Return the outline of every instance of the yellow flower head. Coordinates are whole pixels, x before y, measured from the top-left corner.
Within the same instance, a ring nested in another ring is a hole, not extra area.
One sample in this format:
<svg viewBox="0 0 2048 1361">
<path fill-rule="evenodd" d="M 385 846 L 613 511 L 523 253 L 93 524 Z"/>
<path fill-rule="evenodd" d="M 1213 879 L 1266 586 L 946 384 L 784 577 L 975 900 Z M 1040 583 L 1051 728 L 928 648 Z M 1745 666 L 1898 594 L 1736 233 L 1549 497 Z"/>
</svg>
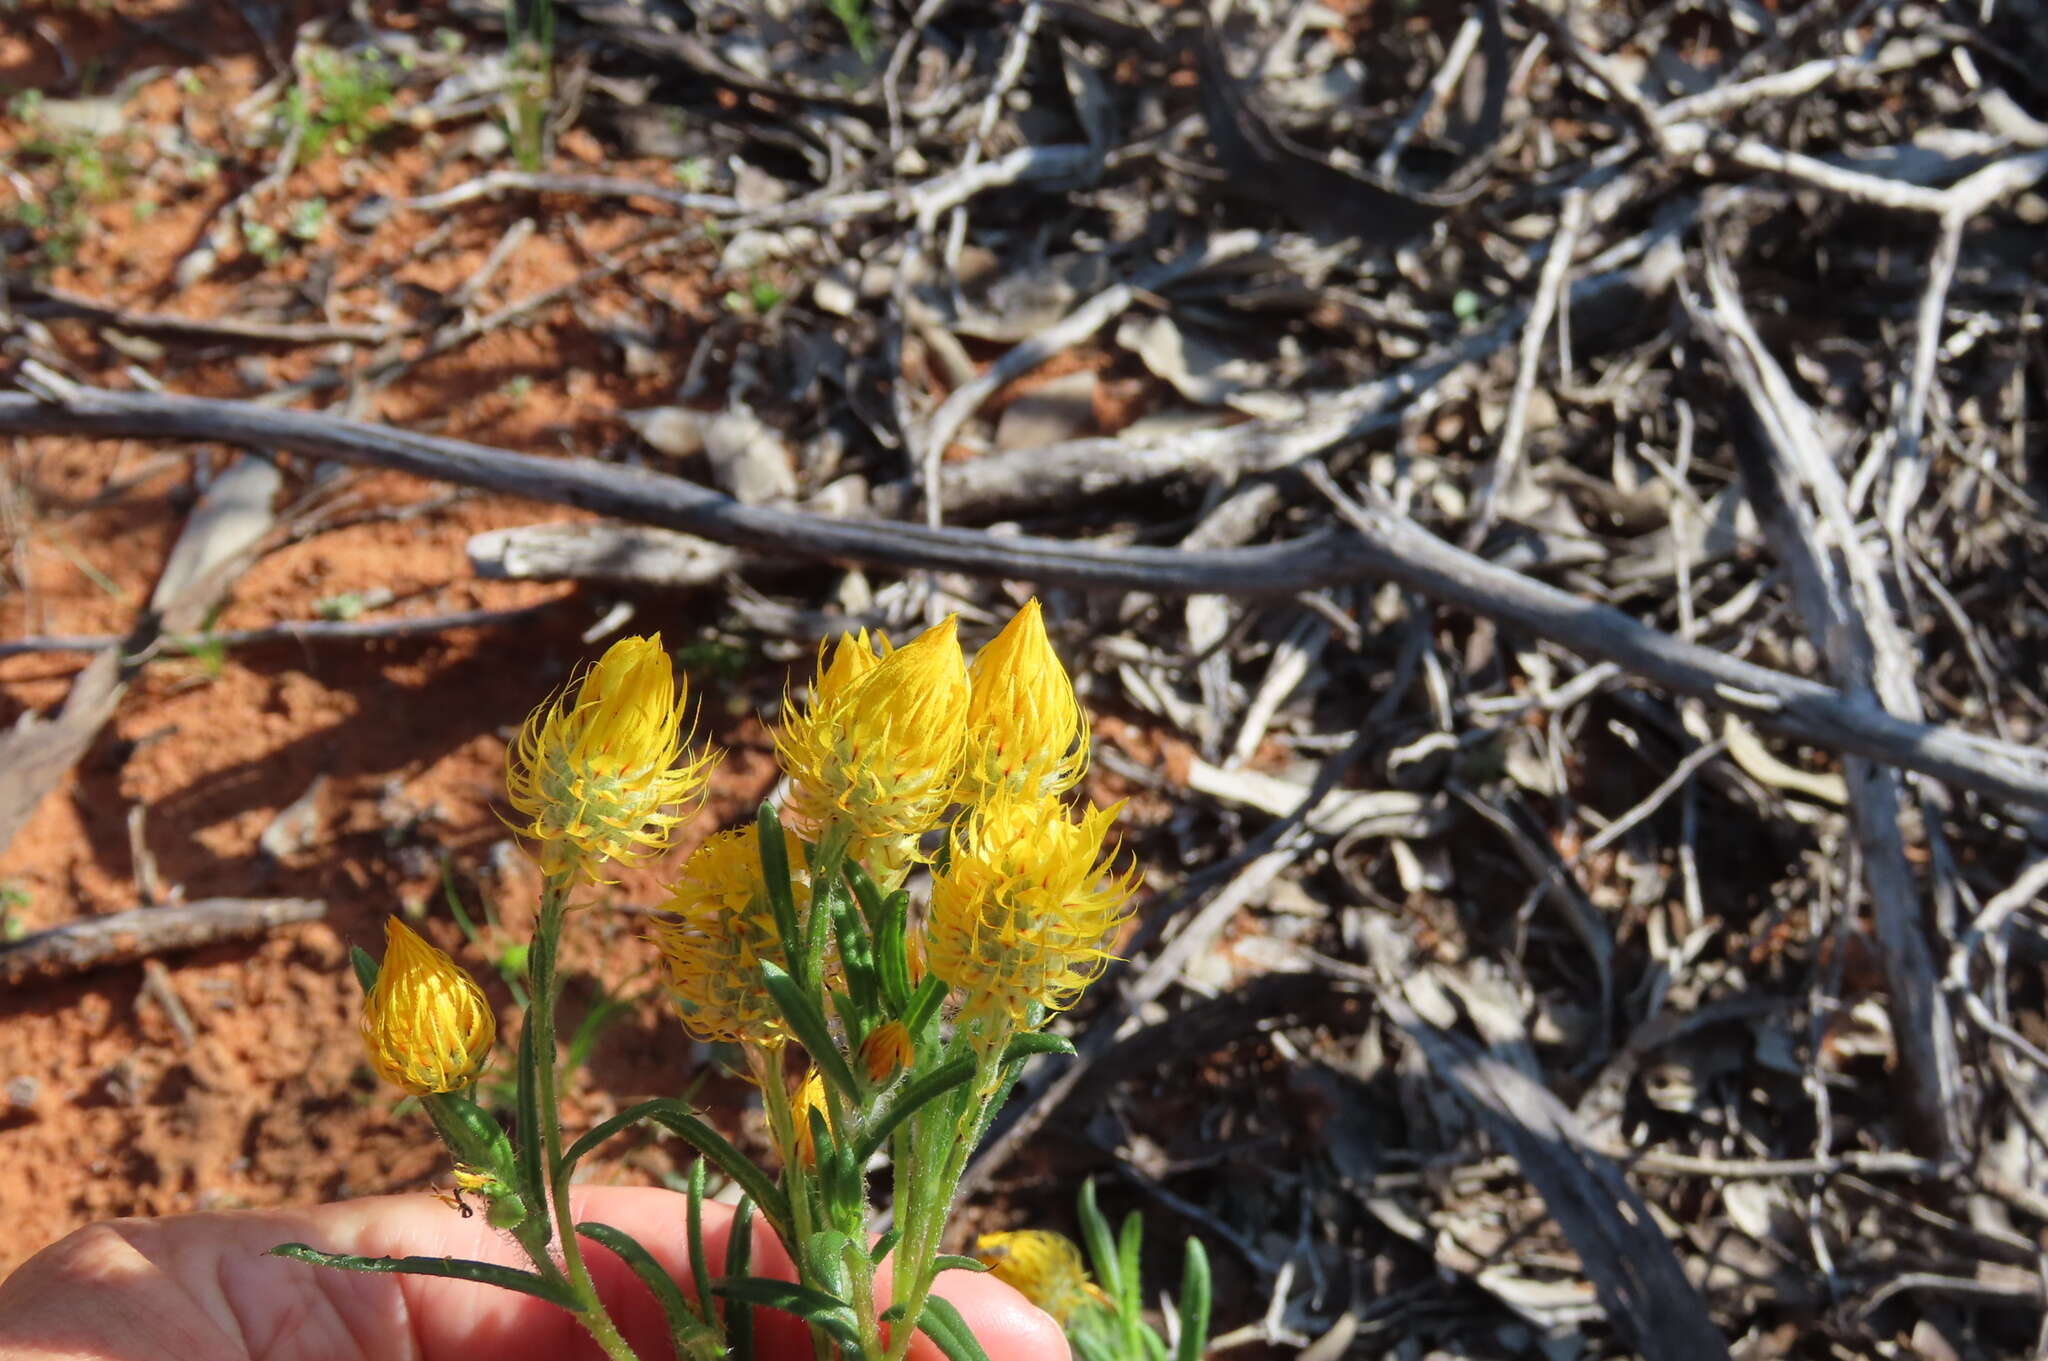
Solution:
<svg viewBox="0 0 2048 1361">
<path fill-rule="evenodd" d="M 1065 1326 L 1076 1311 L 1091 1301 L 1107 1303 L 1101 1291 L 1090 1281 L 1080 1250 L 1072 1241 L 1055 1232 L 1030 1229 L 981 1235 L 977 1240 L 973 1256 L 990 1267 L 992 1273 Z"/>
<path fill-rule="evenodd" d="M 395 917 L 386 921 L 386 949 L 375 985 L 365 998 L 360 1025 L 371 1065 L 380 1077 L 414 1095 L 451 1092 L 467 1087 L 484 1067 L 496 1036 L 495 1015 L 473 977 Z"/>
<path fill-rule="evenodd" d="M 931 972 L 965 995 L 965 1014 L 1006 1015 L 1018 1025 L 1033 1024 L 1032 1006 L 1055 1010 L 1068 1007 L 1113 958 L 1104 947 L 1127 914 L 1136 874 L 1115 875 L 1106 862 L 1103 841 L 1122 806 L 1092 809 L 1076 824 L 1057 799 L 1005 795 L 982 805 L 955 827 L 950 861 L 933 882 L 924 947 Z"/>
<path fill-rule="evenodd" d="M 971 694 L 968 712 L 968 750 L 959 797 L 975 803 L 999 794 L 1052 795 L 1070 790 L 1085 772 L 1089 754 L 1089 729 L 1070 678 L 1052 648 L 1043 623 L 1040 603 L 1033 597 L 975 657 L 970 669 Z"/>
<path fill-rule="evenodd" d="M 652 938 L 660 952 L 666 980 L 687 1031 L 701 1040 L 779 1045 L 786 1037 L 785 1026 L 759 975 L 761 959 L 785 962 L 760 869 L 758 826 L 751 824 L 712 836 L 686 860 L 662 910 L 679 919 L 655 925 Z M 802 844 L 785 832 L 799 921 L 807 914 L 809 898 Z"/>
<path fill-rule="evenodd" d="M 949 618 L 898 650 L 874 654 L 863 641 L 843 640 L 803 713 L 786 700 L 784 722 L 776 737 L 778 761 L 793 783 L 785 821 L 814 839 L 828 823 L 845 822 L 862 841 L 900 841 L 926 832 L 954 797 L 964 748 L 969 688 L 954 619 Z"/>
<path fill-rule="evenodd" d="M 907 1027 L 900 1021 L 890 1021 L 872 1031 L 863 1042 L 858 1056 L 870 1080 L 878 1085 L 887 1083 L 895 1074 L 912 1066 L 914 1059 L 914 1045 Z"/>
<path fill-rule="evenodd" d="M 585 675 L 572 700 L 567 691 L 535 711 L 508 754 L 507 775 L 511 803 L 523 819 L 518 829 L 539 844 L 542 867 L 550 876 L 574 870 L 594 880 L 603 861 L 633 862 L 668 849 L 675 828 L 703 795 L 713 754 L 697 753 L 684 763 L 683 697 L 678 694 L 671 664 L 658 635 L 620 639 Z"/>
<path fill-rule="evenodd" d="M 826 1097 L 823 1077 L 819 1070 L 812 1068 L 790 1102 L 797 1156 L 806 1167 L 815 1167 L 817 1160 L 816 1137 L 812 1124 L 811 1112 L 816 1111 L 820 1119 L 827 1121 L 829 1130 L 830 1107 Z"/>
</svg>

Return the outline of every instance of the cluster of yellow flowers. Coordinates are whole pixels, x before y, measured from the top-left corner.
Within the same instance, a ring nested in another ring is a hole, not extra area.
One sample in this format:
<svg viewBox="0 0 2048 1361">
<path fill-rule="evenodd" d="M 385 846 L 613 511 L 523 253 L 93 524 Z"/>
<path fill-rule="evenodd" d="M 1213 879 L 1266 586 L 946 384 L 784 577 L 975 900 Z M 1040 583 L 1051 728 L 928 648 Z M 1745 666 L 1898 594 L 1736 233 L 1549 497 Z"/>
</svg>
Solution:
<svg viewBox="0 0 2048 1361">
<path fill-rule="evenodd" d="M 835 833 L 888 892 L 920 863 L 934 870 L 927 919 L 906 945 L 913 975 L 929 970 L 951 988 L 962 1017 L 1024 1028 L 1069 1005 L 1105 966 L 1137 879 L 1110 869 L 1108 839 L 1118 808 L 1071 813 L 1066 798 L 1087 769 L 1088 725 L 1033 599 L 968 664 L 950 618 L 900 648 L 864 631 L 843 637 L 821 667 L 806 705 L 786 700 L 774 747 L 790 786 L 783 813 L 798 915 L 810 912 L 805 849 Z M 689 747 L 683 696 L 658 635 L 615 643 L 574 688 L 537 710 L 508 754 L 509 799 L 551 880 L 599 881 L 608 862 L 634 863 L 663 852 L 703 796 L 717 753 Z M 698 1038 L 778 1048 L 788 1038 L 782 1014 L 759 982 L 759 964 L 785 952 L 763 879 L 757 826 L 716 834 L 684 862 L 653 936 L 684 1024 Z M 452 1092 L 475 1080 L 495 1036 L 491 1015 L 473 981 L 447 957 L 394 920 L 382 972 L 364 1007 L 363 1030 L 377 1072 L 411 1092 Z M 908 1064 L 909 1039 L 900 1026 L 868 1036 L 860 1056 L 877 1080 Z"/>
</svg>

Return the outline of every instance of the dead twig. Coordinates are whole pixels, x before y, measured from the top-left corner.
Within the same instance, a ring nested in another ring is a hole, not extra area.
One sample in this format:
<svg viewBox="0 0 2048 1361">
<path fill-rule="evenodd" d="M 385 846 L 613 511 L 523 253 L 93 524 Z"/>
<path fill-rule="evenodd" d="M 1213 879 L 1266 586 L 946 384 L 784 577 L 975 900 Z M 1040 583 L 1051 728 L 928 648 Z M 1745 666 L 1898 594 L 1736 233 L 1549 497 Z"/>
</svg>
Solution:
<svg viewBox="0 0 2048 1361">
<path fill-rule="evenodd" d="M 18 988 L 32 981 L 49 981 L 71 977 L 99 968 L 132 963 L 172 952 L 258 937 L 288 925 L 321 919 L 327 906 L 318 900 L 217 898 L 170 906 L 144 908 L 76 921 L 34 933 L 0 947 L 0 984 Z"/>
<path fill-rule="evenodd" d="M 1243 596 L 1285 595 L 1362 580 L 1386 579 L 1624 668 L 1786 736 L 1924 773 L 2026 806 L 2048 808 L 2048 757 L 2024 747 L 1894 716 L 1820 685 L 1688 643 L 1641 624 L 1619 610 L 1587 601 L 1459 550 L 1387 507 L 1366 508 L 1345 494 L 1314 464 L 1304 471 L 1335 503 L 1353 532 L 1327 531 L 1271 545 L 1197 552 L 1172 548 L 1118 547 L 903 524 L 844 520 L 738 502 L 685 480 L 590 460 L 539 457 L 313 413 L 270 409 L 255 403 L 69 387 L 44 397 L 0 392 L 0 434 L 73 434 L 126 438 L 224 440 L 355 462 L 582 508 L 780 556 L 959 571 L 1092 589 Z"/>
</svg>

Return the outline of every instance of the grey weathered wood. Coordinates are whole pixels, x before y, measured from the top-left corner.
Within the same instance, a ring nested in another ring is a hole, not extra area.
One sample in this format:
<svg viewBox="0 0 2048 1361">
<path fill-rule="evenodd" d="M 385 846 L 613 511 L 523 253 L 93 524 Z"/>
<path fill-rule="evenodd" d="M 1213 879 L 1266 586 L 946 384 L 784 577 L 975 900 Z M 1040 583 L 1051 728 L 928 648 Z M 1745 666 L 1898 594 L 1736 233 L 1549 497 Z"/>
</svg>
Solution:
<svg viewBox="0 0 2048 1361">
<path fill-rule="evenodd" d="M 167 906 L 143 908 L 75 921 L 34 933 L 0 947 L 0 985 L 18 987 L 32 981 L 67 978 L 93 969 L 131 963 L 170 952 L 260 936 L 284 926 L 323 918 L 327 905 L 319 900 L 217 898 Z"/>
<path fill-rule="evenodd" d="M 1620 610 L 1580 598 L 1455 548 L 1389 507 L 1344 501 L 1349 532 L 1333 529 L 1270 545 L 1208 551 L 1099 545 L 887 522 L 835 519 L 777 508 L 745 505 L 683 479 L 584 459 L 538 457 L 314 413 L 274 409 L 248 402 L 72 387 L 45 396 L 0 392 L 0 435 L 62 434 L 254 444 L 496 490 L 682 531 L 782 559 L 838 560 L 898 568 L 932 568 L 1090 589 L 1270 596 L 1373 579 L 1391 580 L 1437 600 L 1508 624 L 1712 705 L 1777 734 L 1923 773 L 2030 807 L 2048 809 L 2048 754 L 1943 726 L 1902 720 L 1823 685 L 1742 661 L 1644 626 Z M 1335 486 L 1311 464 L 1304 471 Z"/>
</svg>

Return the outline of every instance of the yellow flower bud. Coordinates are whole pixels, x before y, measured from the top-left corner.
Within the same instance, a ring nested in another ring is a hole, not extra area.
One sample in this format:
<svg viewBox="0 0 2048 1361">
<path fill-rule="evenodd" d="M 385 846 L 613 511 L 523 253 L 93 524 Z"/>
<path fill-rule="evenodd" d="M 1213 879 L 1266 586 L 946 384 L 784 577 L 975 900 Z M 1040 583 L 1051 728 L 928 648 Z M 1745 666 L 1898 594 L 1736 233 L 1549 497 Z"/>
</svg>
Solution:
<svg viewBox="0 0 2048 1361">
<path fill-rule="evenodd" d="M 656 924 L 651 937 L 660 952 L 666 980 L 687 1031 L 701 1040 L 778 1046 L 788 1037 L 779 1013 L 761 980 L 758 963 L 763 959 L 786 962 L 760 869 L 758 825 L 750 825 L 712 836 L 685 861 L 668 900 L 660 908 L 678 920 Z M 799 921 L 807 914 L 810 893 L 801 842 L 785 832 Z"/>
<path fill-rule="evenodd" d="M 897 1073 L 912 1066 L 914 1059 L 914 1045 L 907 1027 L 900 1021 L 890 1021 L 872 1031 L 863 1042 L 859 1056 L 870 1080 L 877 1085 L 885 1084 Z"/>
<path fill-rule="evenodd" d="M 1115 875 L 1107 863 L 1103 843 L 1122 806 L 1092 809 L 1076 824 L 1056 799 L 1004 796 L 981 805 L 954 827 L 951 859 L 933 883 L 924 945 L 931 971 L 965 996 L 965 1015 L 1007 1015 L 1016 1025 L 1034 1024 L 1033 1006 L 1057 1011 L 1071 1005 L 1113 958 L 1104 947 L 1126 917 L 1137 874 Z"/>
<path fill-rule="evenodd" d="M 1085 772 L 1089 756 L 1089 728 L 1068 674 L 1053 651 L 1043 623 L 1040 602 L 1033 597 L 975 657 L 970 669 L 971 694 L 968 712 L 968 750 L 959 797 L 975 803 L 1002 793 L 1036 796 L 1059 794 L 1073 788 Z"/>
<path fill-rule="evenodd" d="M 829 823 L 844 823 L 861 842 L 902 844 L 929 829 L 954 797 L 964 748 L 969 686 L 953 618 L 949 618 L 901 648 L 862 663 L 853 643 L 843 642 L 803 713 L 786 700 L 785 721 L 775 738 L 779 763 L 793 783 L 784 821 L 815 840 Z"/>
<path fill-rule="evenodd" d="M 827 1121 L 829 1130 L 830 1109 L 821 1072 L 813 1067 L 798 1088 L 791 1102 L 797 1157 L 805 1167 L 815 1167 L 817 1162 L 816 1136 L 812 1124 L 811 1112 L 816 1111 L 820 1119 Z"/>
<path fill-rule="evenodd" d="M 594 880 L 607 859 L 631 863 L 668 849 L 675 829 L 702 797 L 714 755 L 703 751 L 684 761 L 683 704 L 670 662 L 658 635 L 620 639 L 585 675 L 572 700 L 567 691 L 535 711 L 507 756 L 507 779 L 511 803 L 523 820 L 517 828 L 540 845 L 541 868 L 551 876 L 574 871 Z"/>
<path fill-rule="evenodd" d="M 981 1235 L 976 1241 L 974 1257 L 991 1268 L 992 1273 L 1064 1326 L 1077 1310 L 1091 1301 L 1107 1303 L 1101 1291 L 1090 1281 L 1079 1247 L 1062 1235 L 1051 1231 L 1030 1229 Z"/>
<path fill-rule="evenodd" d="M 469 1086 L 485 1065 L 496 1036 L 495 1015 L 473 977 L 395 917 L 386 921 L 386 949 L 376 983 L 364 1000 L 360 1025 L 371 1065 L 381 1078 L 415 1095 L 452 1092 Z"/>
</svg>

